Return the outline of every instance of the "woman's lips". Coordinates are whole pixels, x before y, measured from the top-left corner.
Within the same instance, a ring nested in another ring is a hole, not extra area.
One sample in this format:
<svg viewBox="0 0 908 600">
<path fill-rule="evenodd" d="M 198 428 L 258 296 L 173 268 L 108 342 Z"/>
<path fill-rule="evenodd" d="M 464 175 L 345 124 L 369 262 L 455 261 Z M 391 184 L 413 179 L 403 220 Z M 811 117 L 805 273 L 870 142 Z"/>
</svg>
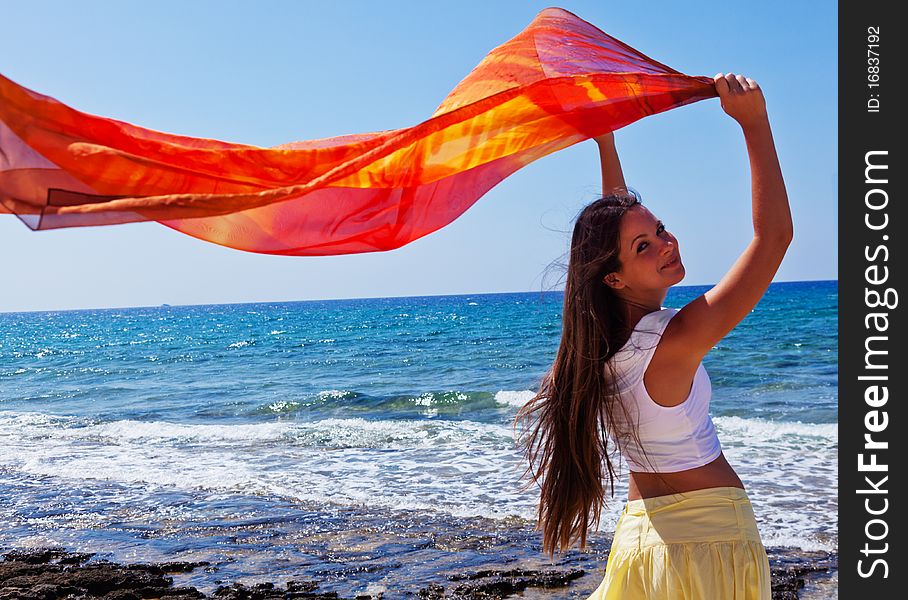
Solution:
<svg viewBox="0 0 908 600">
<path fill-rule="evenodd" d="M 670 268 L 679 264 L 680 260 L 680 256 L 676 256 L 674 259 L 662 267 L 663 269 L 668 268 Z"/>
</svg>

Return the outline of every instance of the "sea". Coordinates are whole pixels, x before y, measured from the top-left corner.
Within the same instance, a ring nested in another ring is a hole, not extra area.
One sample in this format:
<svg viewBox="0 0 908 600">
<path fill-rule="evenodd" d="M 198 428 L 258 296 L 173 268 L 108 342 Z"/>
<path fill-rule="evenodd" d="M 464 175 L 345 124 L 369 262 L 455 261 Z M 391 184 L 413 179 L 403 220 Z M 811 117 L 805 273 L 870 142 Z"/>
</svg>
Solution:
<svg viewBox="0 0 908 600">
<path fill-rule="evenodd" d="M 491 565 L 543 564 L 536 522 L 538 487 L 527 487 L 526 464 L 515 442 L 514 415 L 535 393 L 559 346 L 563 292 L 535 292 L 9 313 L 0 314 L 0 549 L 57 546 L 124 562 L 207 561 L 211 564 L 179 579 L 207 593 L 226 583 L 319 578 L 322 588 L 344 594 L 383 592 L 385 599 L 425 585 L 449 572 Z M 711 412 L 725 455 L 747 487 L 765 546 L 794 551 L 837 551 L 837 281 L 774 282 L 751 313 L 702 360 L 713 385 Z M 569 552 L 592 573 L 588 582 L 554 597 L 584 597 L 597 586 L 605 565 L 608 537 L 627 498 L 626 471 L 596 524 L 591 548 Z M 679 308 L 708 290 L 710 286 L 671 287 L 663 306 Z"/>
</svg>

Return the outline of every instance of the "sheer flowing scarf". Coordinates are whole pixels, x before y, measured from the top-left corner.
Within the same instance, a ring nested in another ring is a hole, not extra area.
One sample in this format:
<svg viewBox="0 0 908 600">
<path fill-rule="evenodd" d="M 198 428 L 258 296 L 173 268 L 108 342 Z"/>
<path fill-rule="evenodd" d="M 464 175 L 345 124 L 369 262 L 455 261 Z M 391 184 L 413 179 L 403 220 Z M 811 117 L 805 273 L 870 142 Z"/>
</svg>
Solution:
<svg viewBox="0 0 908 600">
<path fill-rule="evenodd" d="M 21 86 L 0 75 L 0 212 L 15 214 L 32 230 L 154 221 L 200 239 L 249 252 L 289 255 L 336 255 L 395 249 L 450 224 L 502 179 L 541 157 L 654 114 L 717 95 L 712 78 L 687 76 L 649 58 L 564 9 L 550 8 L 541 11 L 522 32 L 490 52 L 453 90 L 428 119 L 407 128 L 288 143 L 268 148 L 169 134 L 82 112 Z"/>
</svg>

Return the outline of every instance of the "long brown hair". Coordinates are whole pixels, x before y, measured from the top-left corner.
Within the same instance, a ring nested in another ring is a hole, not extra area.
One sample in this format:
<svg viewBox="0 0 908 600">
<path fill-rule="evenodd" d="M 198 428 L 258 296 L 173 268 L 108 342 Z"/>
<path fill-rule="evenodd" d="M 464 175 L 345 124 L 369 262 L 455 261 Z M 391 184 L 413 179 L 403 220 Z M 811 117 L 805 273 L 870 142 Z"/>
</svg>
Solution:
<svg viewBox="0 0 908 600">
<path fill-rule="evenodd" d="M 517 444 L 523 447 L 528 466 L 523 475 L 532 470 L 533 479 L 525 487 L 541 482 L 536 530 L 542 530 L 542 550 L 553 558 L 556 548 L 560 553 L 569 548 L 578 536 L 584 550 L 590 521 L 598 523 L 606 492 L 613 497 L 617 461 L 609 437 L 623 444 L 629 436 L 640 442 L 633 427 L 623 427 L 619 424 L 631 422 L 618 397 L 614 368 L 607 362 L 629 339 L 630 331 L 624 303 L 602 279 L 608 274 L 620 270 L 619 251 L 620 224 L 626 212 L 642 202 L 634 190 L 620 190 L 594 201 L 582 209 L 576 219 L 572 236 L 564 295 L 562 337 L 553 365 L 542 379 L 538 393 L 517 412 L 514 425 L 524 420 L 529 424 Z M 603 462 L 609 482 L 604 486 Z"/>
</svg>

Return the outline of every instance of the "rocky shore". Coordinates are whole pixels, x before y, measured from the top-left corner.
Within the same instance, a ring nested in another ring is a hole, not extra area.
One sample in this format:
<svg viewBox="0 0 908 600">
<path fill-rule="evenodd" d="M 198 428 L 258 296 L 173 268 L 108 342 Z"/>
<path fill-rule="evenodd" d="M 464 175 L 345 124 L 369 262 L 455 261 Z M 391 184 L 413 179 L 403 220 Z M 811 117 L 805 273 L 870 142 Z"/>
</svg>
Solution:
<svg viewBox="0 0 908 600">
<path fill-rule="evenodd" d="M 216 584 L 218 568 L 206 562 L 174 562 L 143 564 L 121 564 L 95 558 L 93 554 L 68 552 L 63 547 L 6 551 L 0 564 L 0 600 L 40 600 L 73 599 L 133 600 L 160 598 L 170 600 L 213 598 L 222 600 L 321 599 L 339 600 L 341 596 L 327 588 L 330 582 L 307 579 L 288 580 L 279 584 L 263 582 L 246 584 L 239 582 L 221 585 L 208 595 L 191 586 L 182 586 L 173 579 L 200 569 L 211 573 Z M 562 598 L 571 592 L 572 582 L 587 575 L 586 570 L 568 565 L 555 569 L 484 569 L 447 576 L 445 580 L 431 583 L 413 590 L 394 590 L 394 595 L 429 600 L 445 598 L 496 600 L 521 594 L 522 598 Z M 828 582 L 837 570 L 837 555 L 825 552 L 808 552 L 785 549 L 768 549 L 772 568 L 773 600 L 797 600 L 808 588 L 821 589 L 824 581 Z M 356 600 L 381 600 L 385 592 L 352 596 Z M 832 598 L 837 596 L 812 595 L 811 598 Z M 575 591 L 570 597 L 579 597 Z"/>
</svg>

